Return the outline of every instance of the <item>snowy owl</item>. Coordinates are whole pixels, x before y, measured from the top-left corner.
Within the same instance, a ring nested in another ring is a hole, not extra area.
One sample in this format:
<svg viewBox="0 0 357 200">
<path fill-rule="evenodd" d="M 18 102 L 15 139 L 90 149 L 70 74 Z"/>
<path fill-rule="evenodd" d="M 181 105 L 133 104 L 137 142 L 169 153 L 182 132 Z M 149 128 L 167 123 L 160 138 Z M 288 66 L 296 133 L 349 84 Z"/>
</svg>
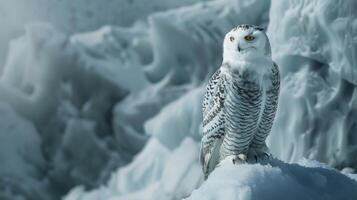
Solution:
<svg viewBox="0 0 357 200">
<path fill-rule="evenodd" d="M 205 179 L 221 160 L 228 159 L 235 163 L 241 163 L 246 161 L 251 158 L 256 161 L 263 158 L 270 157 L 265 141 L 271 129 L 277 108 L 280 84 L 279 69 L 271 57 L 271 48 L 268 38 L 263 29 L 253 25 L 248 25 L 244 24 L 235 28 L 226 34 L 223 44 L 223 61 L 221 66 L 212 76 L 208 83 L 202 106 L 203 106 L 203 135 L 201 146 L 200 159 L 205 177 Z"/>
</svg>

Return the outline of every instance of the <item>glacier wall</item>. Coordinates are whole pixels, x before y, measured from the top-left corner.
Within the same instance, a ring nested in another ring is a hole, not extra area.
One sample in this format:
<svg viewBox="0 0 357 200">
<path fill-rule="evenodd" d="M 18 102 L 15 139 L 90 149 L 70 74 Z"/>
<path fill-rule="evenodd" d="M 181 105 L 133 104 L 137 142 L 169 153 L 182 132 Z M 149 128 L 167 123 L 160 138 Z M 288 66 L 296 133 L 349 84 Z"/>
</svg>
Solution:
<svg viewBox="0 0 357 200">
<path fill-rule="evenodd" d="M 357 130 L 356 105 L 356 84 L 357 46 L 356 42 L 357 22 L 355 10 L 357 6 L 355 1 L 284 1 L 274 0 L 271 5 L 270 20 L 268 31 L 272 45 L 274 58 L 280 67 L 283 75 L 281 94 L 279 102 L 279 109 L 272 133 L 269 139 L 269 144 L 274 154 L 287 161 L 296 162 L 302 157 L 318 160 L 340 169 L 347 167 L 356 168 L 357 140 L 355 134 Z"/>
</svg>

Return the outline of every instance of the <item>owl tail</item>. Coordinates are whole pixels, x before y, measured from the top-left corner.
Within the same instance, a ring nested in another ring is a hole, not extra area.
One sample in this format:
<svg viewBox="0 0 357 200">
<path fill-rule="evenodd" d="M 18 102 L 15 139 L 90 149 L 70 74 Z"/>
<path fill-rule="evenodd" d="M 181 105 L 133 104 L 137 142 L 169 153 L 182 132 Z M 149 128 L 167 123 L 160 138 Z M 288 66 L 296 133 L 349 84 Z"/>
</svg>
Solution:
<svg viewBox="0 0 357 200">
<path fill-rule="evenodd" d="M 206 180 L 211 172 L 213 171 L 219 162 L 220 156 L 220 148 L 223 140 L 221 139 L 217 139 L 210 147 L 210 151 L 206 153 L 205 154 L 202 148 L 201 153 L 200 159 L 204 176 L 204 180 Z"/>
</svg>

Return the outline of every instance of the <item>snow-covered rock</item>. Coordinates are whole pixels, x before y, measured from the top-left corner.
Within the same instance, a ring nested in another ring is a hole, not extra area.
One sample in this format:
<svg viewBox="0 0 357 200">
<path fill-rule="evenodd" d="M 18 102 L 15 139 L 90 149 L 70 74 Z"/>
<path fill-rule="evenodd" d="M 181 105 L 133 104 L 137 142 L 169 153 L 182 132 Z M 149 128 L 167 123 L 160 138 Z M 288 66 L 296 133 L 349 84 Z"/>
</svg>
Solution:
<svg viewBox="0 0 357 200">
<path fill-rule="evenodd" d="M 290 200 L 306 199 L 323 200 L 352 200 L 357 198 L 357 180 L 354 180 L 339 172 L 320 163 L 304 160 L 296 164 L 290 164 L 277 160 L 272 160 L 264 164 L 248 164 L 234 165 L 230 160 L 224 160 L 221 165 L 214 170 L 200 188 L 192 192 L 191 196 L 186 200 L 212 200 L 219 199 L 242 200 L 262 200 L 260 199 L 271 200 L 281 199 Z"/>
</svg>

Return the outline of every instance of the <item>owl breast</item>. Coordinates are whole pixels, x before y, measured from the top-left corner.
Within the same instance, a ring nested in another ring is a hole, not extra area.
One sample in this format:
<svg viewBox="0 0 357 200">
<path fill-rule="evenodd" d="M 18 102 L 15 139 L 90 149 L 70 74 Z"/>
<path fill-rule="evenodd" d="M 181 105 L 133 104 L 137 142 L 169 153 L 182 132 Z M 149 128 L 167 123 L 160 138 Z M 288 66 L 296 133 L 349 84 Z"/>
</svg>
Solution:
<svg viewBox="0 0 357 200">
<path fill-rule="evenodd" d="M 224 107 L 226 115 L 225 131 L 226 131 L 221 150 L 221 159 L 228 155 L 245 154 L 247 153 L 249 146 L 257 130 L 259 118 L 261 117 L 264 86 L 263 88 L 261 84 L 262 83 L 258 77 L 259 75 L 253 70 L 245 69 L 244 71 L 237 69 L 232 69 L 232 68 L 225 71 L 227 79 L 226 82 L 227 95 Z"/>
</svg>

